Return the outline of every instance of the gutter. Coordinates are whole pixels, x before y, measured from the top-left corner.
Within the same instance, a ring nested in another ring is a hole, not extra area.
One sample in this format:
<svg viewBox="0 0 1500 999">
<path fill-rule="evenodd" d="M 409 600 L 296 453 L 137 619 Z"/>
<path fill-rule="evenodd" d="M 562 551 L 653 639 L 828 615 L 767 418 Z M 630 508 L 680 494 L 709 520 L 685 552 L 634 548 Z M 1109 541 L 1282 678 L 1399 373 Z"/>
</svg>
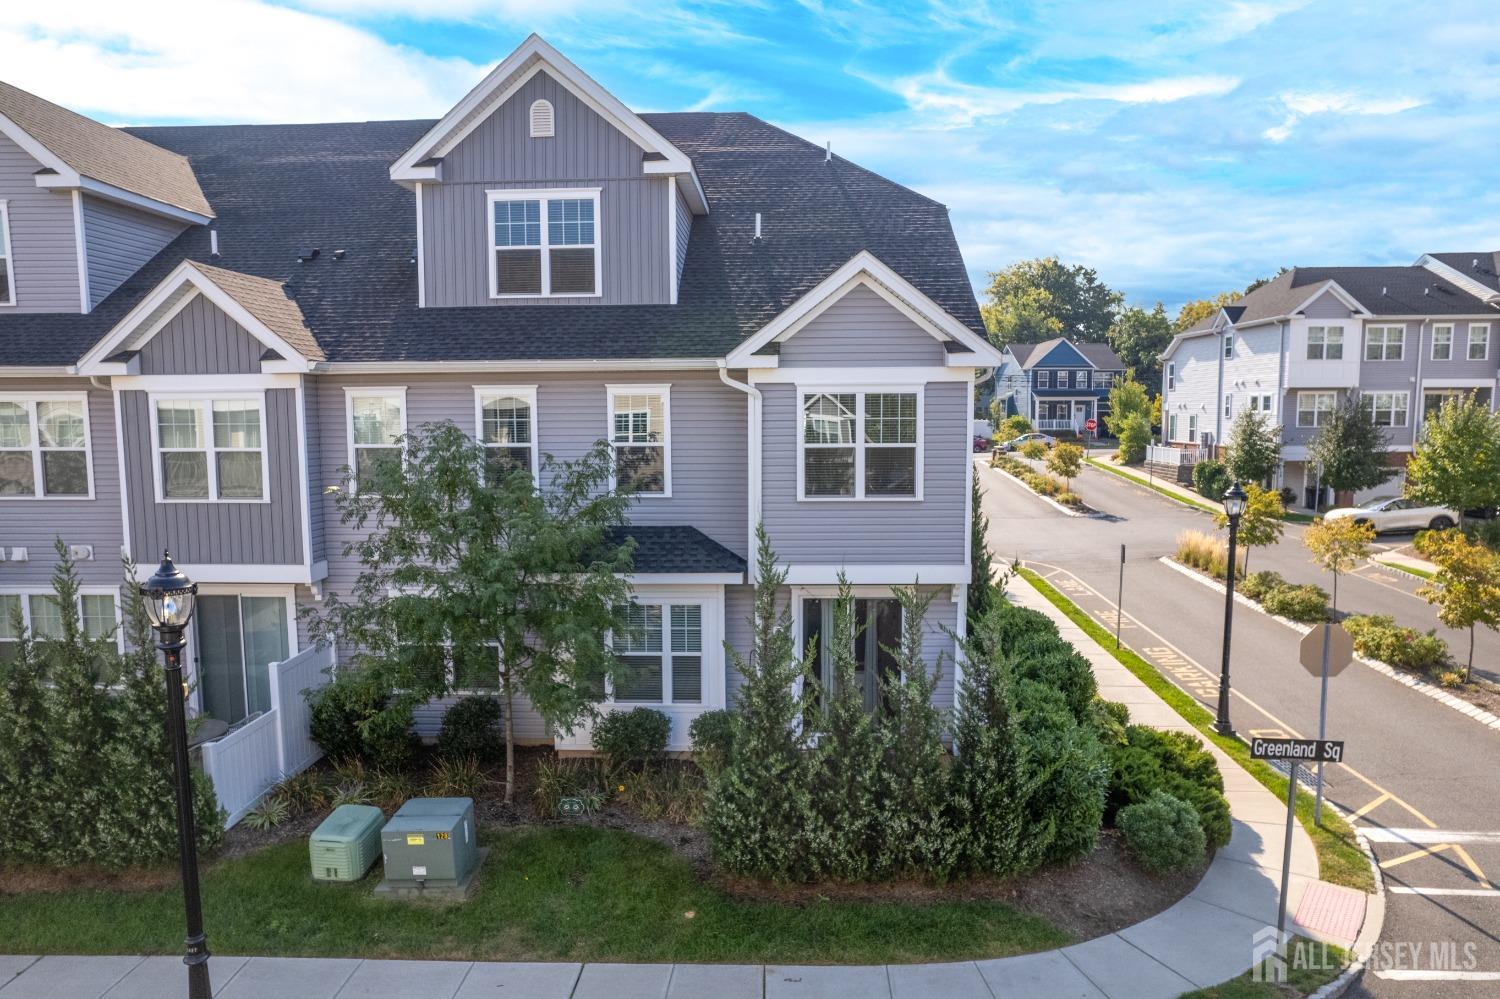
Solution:
<svg viewBox="0 0 1500 999">
<path fill-rule="evenodd" d="M 756 533 L 762 519 L 761 502 L 762 498 L 761 481 L 761 413 L 763 397 L 760 390 L 747 382 L 739 382 L 729 377 L 727 361 L 720 359 L 716 361 L 720 380 L 727 386 L 747 395 L 747 500 L 748 512 L 747 551 L 747 575 L 751 570 L 756 549 Z"/>
</svg>

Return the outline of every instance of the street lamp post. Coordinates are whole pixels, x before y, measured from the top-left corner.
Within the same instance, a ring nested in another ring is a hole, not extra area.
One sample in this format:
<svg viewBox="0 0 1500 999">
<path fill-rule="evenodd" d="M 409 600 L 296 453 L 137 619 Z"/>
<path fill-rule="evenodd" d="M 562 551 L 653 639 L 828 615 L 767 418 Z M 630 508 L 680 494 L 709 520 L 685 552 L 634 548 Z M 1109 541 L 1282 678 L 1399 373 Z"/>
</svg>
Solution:
<svg viewBox="0 0 1500 999">
<path fill-rule="evenodd" d="M 165 661 L 165 686 L 168 728 L 173 758 L 177 809 L 180 860 L 187 930 L 184 963 L 188 969 L 188 999 L 212 999 L 208 964 L 209 954 L 203 929 L 196 846 L 196 829 L 187 741 L 181 652 L 185 645 L 183 633 L 193 615 L 197 586 L 173 564 L 169 551 L 165 553 L 156 573 L 140 587 L 140 595 Z"/>
<path fill-rule="evenodd" d="M 1221 671 L 1215 729 L 1222 735 L 1233 737 L 1235 733 L 1230 722 L 1229 710 L 1231 637 L 1237 550 L 1237 534 L 1240 518 L 1246 509 L 1247 496 L 1237 481 L 1224 496 L 1224 508 L 1228 520 L 1229 534 L 1226 581 L 1226 594 Z"/>
</svg>

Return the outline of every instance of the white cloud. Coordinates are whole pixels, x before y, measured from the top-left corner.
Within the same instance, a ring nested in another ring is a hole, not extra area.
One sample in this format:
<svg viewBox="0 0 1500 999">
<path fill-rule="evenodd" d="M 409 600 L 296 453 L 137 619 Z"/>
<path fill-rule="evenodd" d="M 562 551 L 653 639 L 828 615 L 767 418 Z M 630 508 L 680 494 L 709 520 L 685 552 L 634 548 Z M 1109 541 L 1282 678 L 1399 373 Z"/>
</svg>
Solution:
<svg viewBox="0 0 1500 999">
<path fill-rule="evenodd" d="M 1265 129 L 1262 135 L 1270 141 L 1280 143 L 1289 138 L 1298 123 L 1309 115 L 1332 114 L 1363 116 L 1380 116 L 1396 114 L 1422 106 L 1425 102 L 1416 98 L 1402 97 L 1379 98 L 1363 97 L 1348 93 L 1324 92 L 1290 92 L 1279 95 L 1280 102 L 1287 108 L 1287 113 L 1281 124 Z"/>
</svg>

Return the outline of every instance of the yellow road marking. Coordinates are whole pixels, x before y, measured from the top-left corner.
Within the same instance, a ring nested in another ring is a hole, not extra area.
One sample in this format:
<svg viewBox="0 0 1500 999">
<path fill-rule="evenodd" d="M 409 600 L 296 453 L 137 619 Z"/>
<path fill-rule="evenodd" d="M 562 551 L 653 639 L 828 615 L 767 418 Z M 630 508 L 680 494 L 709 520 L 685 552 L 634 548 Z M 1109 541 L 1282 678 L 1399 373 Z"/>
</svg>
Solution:
<svg viewBox="0 0 1500 999">
<path fill-rule="evenodd" d="M 1391 800 L 1391 795 L 1388 793 L 1384 793 L 1379 796 L 1349 815 L 1350 820 L 1357 820 L 1372 811 L 1384 802 Z"/>
<path fill-rule="evenodd" d="M 1481 887 L 1487 889 L 1493 887 L 1491 883 L 1462 845 L 1455 845 L 1453 849 L 1455 854 L 1461 859 L 1475 877 Z"/>
<path fill-rule="evenodd" d="M 1382 870 L 1394 867 L 1412 860 L 1435 854 L 1440 851 L 1452 848 L 1450 844 L 1438 844 L 1415 850 L 1379 864 Z"/>
</svg>

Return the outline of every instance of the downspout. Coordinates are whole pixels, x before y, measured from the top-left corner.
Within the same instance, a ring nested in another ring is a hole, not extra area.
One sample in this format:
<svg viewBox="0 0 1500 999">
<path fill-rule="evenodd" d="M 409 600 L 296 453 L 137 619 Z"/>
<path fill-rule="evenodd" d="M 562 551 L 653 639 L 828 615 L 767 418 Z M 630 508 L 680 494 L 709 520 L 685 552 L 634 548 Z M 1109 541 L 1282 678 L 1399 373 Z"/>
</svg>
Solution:
<svg viewBox="0 0 1500 999">
<path fill-rule="evenodd" d="M 719 378 L 727 386 L 747 394 L 747 496 L 748 518 L 747 549 L 747 564 L 753 565 L 757 548 L 756 532 L 761 523 L 761 414 L 762 394 L 759 389 L 745 382 L 737 382 L 728 375 L 727 361 L 720 359 L 717 363 Z"/>
<path fill-rule="evenodd" d="M 1414 450 L 1425 414 L 1425 394 L 1422 387 L 1422 372 L 1424 329 L 1431 320 L 1424 320 L 1419 323 L 1418 334 L 1418 342 L 1416 346 L 1416 366 L 1413 393 L 1416 405 L 1410 421 L 1412 433 L 1412 449 Z"/>
</svg>

